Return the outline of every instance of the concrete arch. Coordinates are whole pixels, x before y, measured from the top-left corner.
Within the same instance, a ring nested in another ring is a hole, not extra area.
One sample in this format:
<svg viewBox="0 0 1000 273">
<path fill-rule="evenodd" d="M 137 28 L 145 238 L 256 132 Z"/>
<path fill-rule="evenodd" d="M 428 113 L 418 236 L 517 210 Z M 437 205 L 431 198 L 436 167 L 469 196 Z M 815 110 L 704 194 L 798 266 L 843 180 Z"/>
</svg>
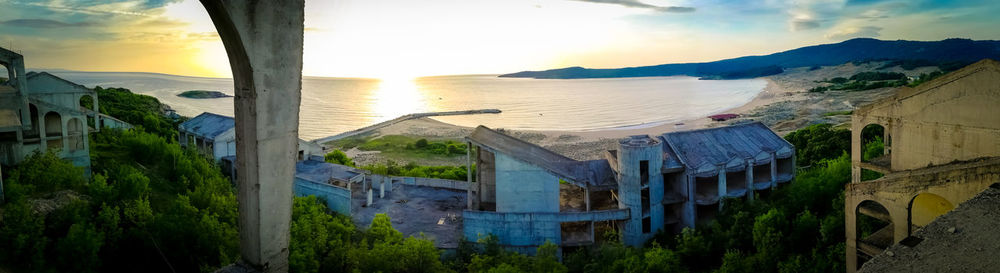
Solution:
<svg viewBox="0 0 1000 273">
<path fill-rule="evenodd" d="M 85 129 L 84 125 L 79 118 L 73 117 L 67 121 L 67 146 L 69 151 L 76 151 L 85 149 L 85 135 L 84 131 Z"/>
<path fill-rule="evenodd" d="M 880 253 L 896 242 L 896 225 L 907 223 L 896 223 L 892 214 L 888 207 L 875 200 L 868 199 L 860 202 L 855 206 L 853 218 L 855 224 L 850 231 L 854 236 L 849 236 L 848 240 L 854 239 L 855 245 L 856 260 L 859 266 L 876 255 Z"/>
<path fill-rule="evenodd" d="M 928 192 L 924 192 L 913 197 L 910 201 L 908 207 L 908 221 L 911 227 L 910 234 L 914 232 L 913 228 L 920 228 L 928 224 L 939 216 L 951 211 L 955 207 L 953 203 L 940 195 Z"/>
<path fill-rule="evenodd" d="M 59 136 L 63 136 L 62 123 L 62 117 L 59 113 L 54 111 L 49 111 L 44 116 L 44 132 L 47 137 Z"/>
</svg>

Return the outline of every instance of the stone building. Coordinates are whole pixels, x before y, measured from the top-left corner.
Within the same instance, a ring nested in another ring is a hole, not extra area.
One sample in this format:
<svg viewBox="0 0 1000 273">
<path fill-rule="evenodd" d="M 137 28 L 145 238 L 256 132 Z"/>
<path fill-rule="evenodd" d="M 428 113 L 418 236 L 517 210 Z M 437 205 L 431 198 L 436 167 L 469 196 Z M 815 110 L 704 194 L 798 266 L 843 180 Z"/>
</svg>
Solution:
<svg viewBox="0 0 1000 273">
<path fill-rule="evenodd" d="M 847 267 L 850 272 L 857 270 L 864 262 L 880 253 L 892 244 L 906 240 L 932 221 L 1000 180 L 1000 107 L 1000 63 L 992 60 L 984 60 L 911 88 L 899 88 L 894 95 L 855 109 L 852 119 L 852 182 L 846 186 L 845 201 Z M 872 140 L 862 137 L 880 131 L 884 144 L 883 155 L 863 160 L 864 146 Z M 858 222 L 863 216 L 867 221 L 881 223 L 879 230 L 860 232 Z M 883 177 L 865 181 L 876 173 Z"/>
<path fill-rule="evenodd" d="M 791 181 L 795 173 L 795 148 L 760 122 L 740 125 L 664 134 L 656 137 L 642 135 L 621 139 L 618 150 L 607 152 L 605 159 L 584 161 L 574 160 L 535 145 L 482 126 L 478 127 L 467 139 L 476 149 L 477 182 L 468 189 L 468 209 L 463 212 L 465 238 L 474 241 L 489 234 L 495 235 L 504 246 L 529 252 L 547 240 L 564 247 L 594 244 L 606 230 L 620 230 L 626 245 L 639 246 L 659 231 L 676 232 L 714 218 L 723 198 L 754 198 L 754 192 L 769 191 L 780 183 Z"/>
<path fill-rule="evenodd" d="M 100 130 L 99 126 L 94 128 L 101 116 L 97 111 L 99 102 L 95 91 L 45 72 L 35 72 L 25 73 L 23 56 L 0 47 L 0 62 L 7 70 L 7 80 L 0 85 L 0 165 L 15 165 L 36 151 L 54 150 L 59 157 L 72 161 L 74 165 L 84 167 L 89 174 L 90 163 L 88 132 Z"/>
<path fill-rule="evenodd" d="M 236 156 L 236 140 L 235 119 L 230 117 L 207 112 L 203 113 L 182 123 L 178 126 L 179 134 L 178 136 L 181 146 L 185 146 L 191 145 L 204 154 L 211 155 L 214 159 L 218 161 L 228 156 Z M 308 159 L 312 155 L 324 156 L 322 147 L 314 143 L 299 139 L 297 146 L 297 157 L 296 161 Z"/>
</svg>

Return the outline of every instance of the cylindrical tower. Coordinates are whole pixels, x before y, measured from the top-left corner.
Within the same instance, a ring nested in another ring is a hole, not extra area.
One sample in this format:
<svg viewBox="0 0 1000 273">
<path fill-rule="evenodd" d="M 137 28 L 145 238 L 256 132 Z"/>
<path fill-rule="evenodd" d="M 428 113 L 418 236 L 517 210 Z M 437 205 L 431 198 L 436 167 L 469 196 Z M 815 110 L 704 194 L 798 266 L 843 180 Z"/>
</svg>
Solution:
<svg viewBox="0 0 1000 273">
<path fill-rule="evenodd" d="M 618 154 L 619 173 L 617 175 L 618 185 L 619 207 L 630 209 L 630 218 L 624 222 L 622 235 L 625 245 L 640 246 L 658 230 L 663 227 L 664 219 L 663 215 L 664 211 L 663 202 L 664 191 L 663 178 L 661 171 L 663 163 L 663 151 L 662 142 L 646 135 L 638 135 L 620 140 L 620 146 Z"/>
</svg>

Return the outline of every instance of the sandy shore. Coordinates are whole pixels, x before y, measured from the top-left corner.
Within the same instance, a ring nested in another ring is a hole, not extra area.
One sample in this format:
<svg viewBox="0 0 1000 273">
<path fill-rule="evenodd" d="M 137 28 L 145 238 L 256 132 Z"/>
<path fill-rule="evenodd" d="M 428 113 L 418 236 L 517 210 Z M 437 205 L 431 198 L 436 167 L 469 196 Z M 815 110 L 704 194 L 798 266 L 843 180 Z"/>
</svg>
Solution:
<svg viewBox="0 0 1000 273">
<path fill-rule="evenodd" d="M 856 107 L 892 94 L 892 88 L 887 88 L 855 92 L 833 91 L 821 93 L 810 93 L 805 90 L 820 85 L 817 81 L 835 77 L 847 77 L 861 71 L 874 71 L 881 63 L 870 63 L 859 65 L 847 64 L 812 70 L 805 68 L 790 69 L 781 74 L 762 78 L 767 81 L 766 87 L 752 100 L 741 106 L 722 112 L 740 114 L 741 118 L 720 122 L 713 121 L 706 117 L 676 122 L 587 131 L 532 130 L 503 130 L 508 134 L 553 150 L 572 158 L 580 160 L 600 158 L 605 150 L 616 149 L 617 140 L 632 135 L 657 135 L 669 132 L 724 126 L 743 122 L 760 121 L 782 135 L 809 125 L 819 123 L 842 124 L 850 121 L 850 115 L 828 115 L 832 112 L 852 110 Z M 470 134 L 473 128 L 454 125 L 428 118 L 421 118 L 402 122 L 374 131 L 372 135 L 406 135 L 431 139 L 448 139 L 459 140 Z M 377 152 L 362 152 L 355 149 L 347 151 L 349 156 L 362 165 L 384 160 Z M 932 68 L 921 68 L 905 71 L 897 67 L 881 71 L 901 72 L 913 76 L 929 72 Z M 463 164 L 464 157 L 453 160 L 455 165 Z M 424 163 L 439 164 L 443 163 L 438 161 Z"/>
</svg>

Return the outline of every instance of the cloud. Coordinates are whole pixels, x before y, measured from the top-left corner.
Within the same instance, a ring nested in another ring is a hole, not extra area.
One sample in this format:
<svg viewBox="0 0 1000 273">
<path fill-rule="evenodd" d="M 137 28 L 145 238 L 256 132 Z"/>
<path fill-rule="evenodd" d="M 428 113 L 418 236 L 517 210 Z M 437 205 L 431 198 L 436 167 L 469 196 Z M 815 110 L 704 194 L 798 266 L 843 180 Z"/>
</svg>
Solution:
<svg viewBox="0 0 1000 273">
<path fill-rule="evenodd" d="M 881 27 L 871 26 L 864 26 L 860 27 L 850 27 L 839 29 L 827 34 L 825 37 L 828 39 L 837 41 L 851 39 L 851 38 L 868 37 L 876 37 L 880 36 Z"/>
<path fill-rule="evenodd" d="M 611 4 L 618 5 L 631 8 L 639 8 L 650 9 L 661 12 L 679 13 L 683 13 L 694 12 L 696 9 L 693 7 L 669 6 L 657 6 L 644 3 L 640 2 L 637 0 L 572 0 L 575 1 L 606 4 Z"/>
<path fill-rule="evenodd" d="M 84 22 L 68 23 L 54 20 L 44 19 L 15 19 L 0 22 L 0 25 L 11 26 L 15 27 L 38 28 L 54 28 L 77 27 L 82 27 L 93 26 L 96 24 L 89 22 Z"/>
<path fill-rule="evenodd" d="M 799 31 L 803 30 L 814 29 L 820 27 L 820 23 L 818 20 L 800 19 L 794 19 L 789 22 L 791 26 L 792 31 Z"/>
</svg>

